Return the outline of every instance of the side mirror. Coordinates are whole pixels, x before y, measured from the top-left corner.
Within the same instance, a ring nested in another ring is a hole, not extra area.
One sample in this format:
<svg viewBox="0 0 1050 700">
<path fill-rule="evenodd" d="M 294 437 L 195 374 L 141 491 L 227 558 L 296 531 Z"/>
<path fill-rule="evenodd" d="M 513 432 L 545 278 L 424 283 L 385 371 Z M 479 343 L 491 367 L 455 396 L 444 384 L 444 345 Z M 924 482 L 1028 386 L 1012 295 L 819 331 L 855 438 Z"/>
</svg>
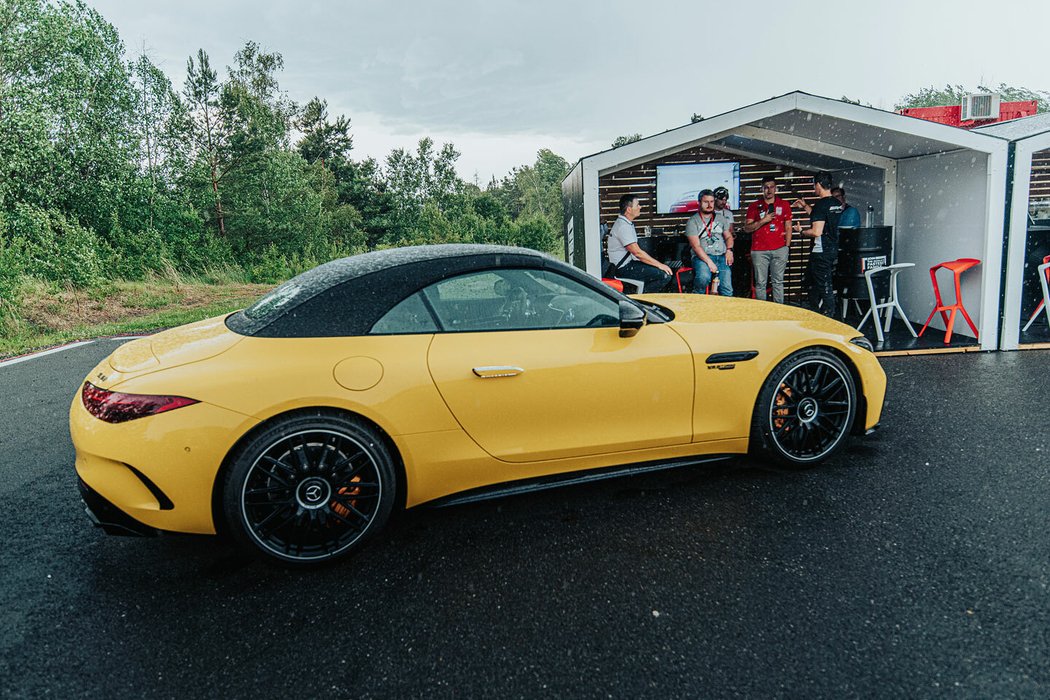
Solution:
<svg viewBox="0 0 1050 700">
<path fill-rule="evenodd" d="M 645 311 L 629 301 L 621 300 L 619 303 L 619 336 L 625 338 L 634 336 L 645 325 L 646 315 Z"/>
</svg>

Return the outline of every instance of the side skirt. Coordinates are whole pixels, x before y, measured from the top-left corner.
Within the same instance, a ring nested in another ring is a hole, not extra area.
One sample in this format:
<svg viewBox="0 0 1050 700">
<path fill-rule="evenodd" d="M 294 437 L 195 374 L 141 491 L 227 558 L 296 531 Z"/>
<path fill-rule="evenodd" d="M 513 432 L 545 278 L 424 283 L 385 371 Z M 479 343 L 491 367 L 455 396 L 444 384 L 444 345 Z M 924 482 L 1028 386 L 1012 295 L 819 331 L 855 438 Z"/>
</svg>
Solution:
<svg viewBox="0 0 1050 700">
<path fill-rule="evenodd" d="M 669 470 L 682 467 L 726 461 L 742 455 L 734 454 L 715 455 L 614 467 L 581 473 L 574 473 L 550 476 L 484 487 L 446 497 L 421 505 L 439 508 L 478 502 L 557 488 L 646 473 Z"/>
</svg>

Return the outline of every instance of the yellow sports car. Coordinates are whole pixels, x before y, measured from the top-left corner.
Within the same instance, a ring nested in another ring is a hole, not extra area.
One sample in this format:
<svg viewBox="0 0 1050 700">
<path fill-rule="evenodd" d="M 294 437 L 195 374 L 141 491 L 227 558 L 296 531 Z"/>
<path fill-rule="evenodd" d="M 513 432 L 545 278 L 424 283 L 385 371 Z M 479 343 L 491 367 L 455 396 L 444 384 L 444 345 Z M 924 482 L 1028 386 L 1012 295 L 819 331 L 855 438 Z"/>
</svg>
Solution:
<svg viewBox="0 0 1050 700">
<path fill-rule="evenodd" d="M 259 554 L 288 563 L 307 564 L 339 558 L 381 528 L 394 510 L 437 500 L 470 500 L 564 483 L 727 457 L 753 450 L 787 465 L 808 466 L 831 456 L 853 435 L 872 431 L 880 419 L 886 378 L 869 344 L 855 329 L 810 312 L 766 302 L 694 295 L 623 296 L 575 268 L 533 251 L 507 247 L 448 245 L 379 251 L 326 263 L 281 285 L 246 310 L 127 342 L 92 370 L 72 402 L 70 422 L 82 495 L 95 522 L 111 533 L 226 533 Z"/>
</svg>

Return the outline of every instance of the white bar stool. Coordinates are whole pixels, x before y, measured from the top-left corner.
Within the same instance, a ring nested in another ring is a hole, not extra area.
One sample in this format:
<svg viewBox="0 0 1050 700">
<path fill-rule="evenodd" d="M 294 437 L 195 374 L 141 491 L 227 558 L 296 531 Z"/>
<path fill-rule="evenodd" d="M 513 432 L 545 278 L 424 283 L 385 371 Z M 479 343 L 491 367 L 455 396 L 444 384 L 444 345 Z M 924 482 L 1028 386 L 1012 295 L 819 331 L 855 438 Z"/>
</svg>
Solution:
<svg viewBox="0 0 1050 700">
<path fill-rule="evenodd" d="M 621 277 L 616 277 L 616 279 L 623 283 L 624 288 L 623 290 L 624 294 L 641 294 L 644 287 L 644 281 Z"/>
<path fill-rule="evenodd" d="M 884 333 L 878 317 L 878 311 L 885 308 L 885 332 L 889 332 L 893 316 L 894 309 L 898 312 L 913 337 L 917 336 L 904 311 L 898 302 L 897 277 L 902 270 L 914 267 L 915 263 L 898 263 L 891 265 L 865 271 L 864 275 L 869 295 L 870 307 L 857 326 L 858 330 L 862 327 L 870 316 L 873 320 L 877 337 L 880 343 L 884 342 Z M 890 273 L 888 298 L 885 302 L 879 303 L 875 293 L 872 281 L 872 276 L 884 272 Z"/>
<path fill-rule="evenodd" d="M 1039 315 L 1041 310 L 1046 312 L 1048 326 L 1050 326 L 1050 286 L 1048 286 L 1048 279 L 1050 279 L 1050 260 L 1038 266 L 1037 271 L 1042 288 L 1043 299 L 1037 307 L 1029 320 L 1022 330 L 1022 332 L 1027 332 Z"/>
</svg>

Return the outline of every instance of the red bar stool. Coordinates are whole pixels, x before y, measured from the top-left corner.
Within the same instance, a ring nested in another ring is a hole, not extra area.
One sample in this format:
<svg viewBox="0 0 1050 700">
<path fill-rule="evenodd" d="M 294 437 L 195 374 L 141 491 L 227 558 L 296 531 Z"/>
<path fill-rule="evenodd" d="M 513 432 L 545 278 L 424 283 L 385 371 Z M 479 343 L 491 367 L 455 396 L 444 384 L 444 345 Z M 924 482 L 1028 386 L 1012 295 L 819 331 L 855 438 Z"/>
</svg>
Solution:
<svg viewBox="0 0 1050 700">
<path fill-rule="evenodd" d="M 978 337 L 978 330 L 962 304 L 960 282 L 962 273 L 980 264 L 981 260 L 970 258 L 961 258 L 956 260 L 941 263 L 930 268 L 930 276 L 935 295 L 936 305 L 918 335 L 922 336 L 935 314 L 939 312 L 946 325 L 944 344 L 950 343 L 957 311 L 961 313 L 976 337 Z M 938 284 L 936 273 L 941 267 L 953 271 L 955 288 L 955 303 L 948 305 L 943 303 Z"/>
<path fill-rule="evenodd" d="M 683 293 L 683 288 L 681 280 L 681 274 L 694 271 L 692 267 L 683 267 L 678 270 L 675 275 L 678 291 L 679 293 Z M 712 279 L 707 288 L 707 294 L 710 295 L 717 293 L 718 283 L 718 277 L 713 275 Z"/>
<path fill-rule="evenodd" d="M 691 267 L 681 267 L 676 271 L 675 276 L 677 287 L 678 293 L 683 293 L 683 289 L 682 285 L 681 276 L 685 273 L 691 273 L 694 269 Z"/>
</svg>

